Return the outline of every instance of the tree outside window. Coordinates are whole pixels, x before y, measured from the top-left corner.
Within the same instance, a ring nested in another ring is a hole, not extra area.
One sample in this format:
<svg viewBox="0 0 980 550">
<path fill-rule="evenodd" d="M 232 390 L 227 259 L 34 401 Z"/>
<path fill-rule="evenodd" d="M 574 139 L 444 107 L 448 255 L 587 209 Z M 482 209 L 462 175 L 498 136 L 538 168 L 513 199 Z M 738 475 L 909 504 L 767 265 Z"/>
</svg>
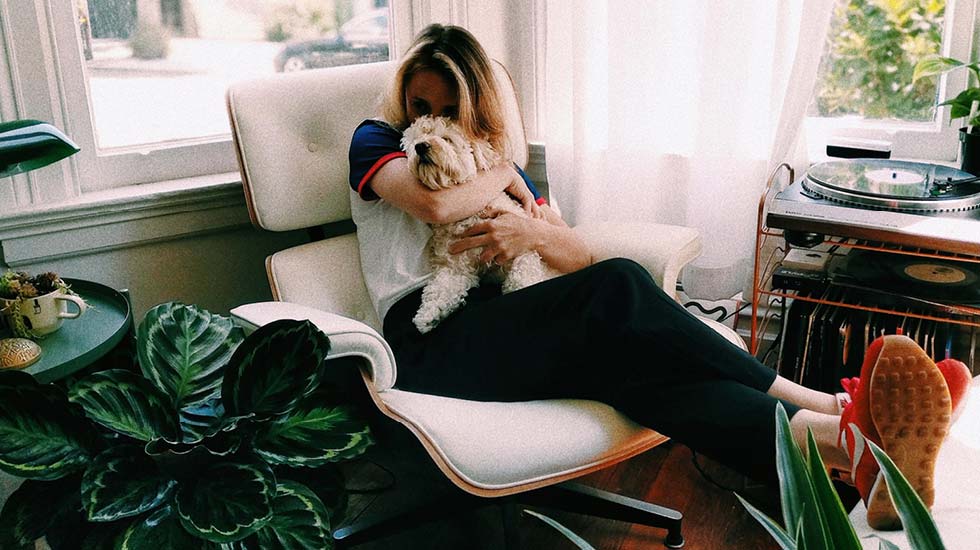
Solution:
<svg viewBox="0 0 980 550">
<path fill-rule="evenodd" d="M 944 33 L 946 0 L 840 0 L 835 7 L 825 53 L 821 65 L 810 116 L 828 117 L 855 115 L 868 119 L 921 122 L 934 120 L 937 91 L 936 79 L 924 79 L 912 84 L 913 67 L 920 58 L 940 51 Z"/>
</svg>

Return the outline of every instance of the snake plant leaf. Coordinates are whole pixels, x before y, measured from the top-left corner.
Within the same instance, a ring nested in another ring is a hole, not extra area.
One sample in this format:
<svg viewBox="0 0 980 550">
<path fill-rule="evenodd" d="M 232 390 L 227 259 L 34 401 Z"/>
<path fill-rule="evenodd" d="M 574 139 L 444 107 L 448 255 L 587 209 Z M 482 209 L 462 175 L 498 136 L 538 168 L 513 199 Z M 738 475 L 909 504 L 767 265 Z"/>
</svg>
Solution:
<svg viewBox="0 0 980 550">
<path fill-rule="evenodd" d="M 34 548 L 34 541 L 42 536 L 60 521 L 68 513 L 75 513 L 80 508 L 79 491 L 80 476 L 74 475 L 51 481 L 26 480 L 8 497 L 0 514 L 0 548 Z"/>
<path fill-rule="evenodd" d="M 147 515 L 134 521 L 115 541 L 115 549 L 120 550 L 143 550 L 155 548 L 171 550 L 217 550 L 219 546 L 197 538 L 183 528 L 173 505 L 166 504 Z"/>
<path fill-rule="evenodd" d="M 796 542 L 790 536 L 777 522 L 755 507 L 739 495 L 735 495 L 750 515 L 760 523 L 779 545 L 782 550 L 796 550 Z"/>
<path fill-rule="evenodd" d="M 265 526 L 272 517 L 272 501 L 276 492 L 276 480 L 273 472 L 268 465 L 258 460 L 245 462 L 225 462 L 214 465 L 200 473 L 197 477 L 182 482 L 176 494 L 175 501 L 180 522 L 187 531 L 200 538 L 219 543 L 241 540 Z"/>
<path fill-rule="evenodd" d="M 349 459 L 360 455 L 369 447 L 372 441 L 367 423 L 348 406 L 337 405 L 333 391 L 322 386 L 304 398 L 289 412 L 263 424 L 263 428 L 258 434 L 254 443 L 256 453 L 272 465 L 318 467 L 329 462 Z"/>
<path fill-rule="evenodd" d="M 187 407 L 208 401 L 219 394 L 224 367 L 244 337 L 242 330 L 234 325 L 230 319 L 193 306 L 173 302 L 158 305 L 147 312 L 137 331 L 137 345 L 140 367 L 145 377 L 170 398 L 176 410 L 180 411 Z"/>
<path fill-rule="evenodd" d="M 168 398 L 147 380 L 138 374 L 123 369 L 115 369 L 93 373 L 75 383 L 69 390 L 69 400 L 82 407 L 87 417 L 99 424 L 114 431 L 144 442 L 161 437 L 175 439 L 178 432 L 176 412 L 172 408 Z"/>
<path fill-rule="evenodd" d="M 780 485 L 780 494 L 783 511 L 784 523 L 787 527 L 800 525 L 802 521 L 808 548 L 812 550 L 825 550 L 829 548 L 827 528 L 818 506 L 814 487 L 800 450 L 792 438 L 787 414 L 782 404 L 778 403 L 776 407 L 776 460 Z"/>
<path fill-rule="evenodd" d="M 862 546 L 844 508 L 839 496 L 832 484 L 824 464 L 812 432 L 808 429 L 807 436 L 807 443 L 808 447 L 807 460 L 811 480 L 814 486 L 817 504 L 821 512 L 826 525 L 830 546 L 835 550 L 861 550 Z"/>
<path fill-rule="evenodd" d="M 255 534 L 258 546 L 264 550 L 302 550 L 313 548 L 328 550 L 334 548 L 331 532 L 330 518 L 327 509 L 314 492 L 301 484 L 283 479 L 278 485 L 273 503 L 273 518 Z"/>
<path fill-rule="evenodd" d="M 82 479 L 81 488 L 82 503 L 89 520 L 97 522 L 109 522 L 137 515 L 156 508 L 169 499 L 176 489 L 176 481 L 161 474 L 151 459 L 137 445 L 123 445 L 111 448 L 98 455 L 89 466 Z"/>
<path fill-rule="evenodd" d="M 18 383 L 0 386 L 0 469 L 15 476 L 32 479 L 48 480 L 60 478 L 83 469 L 97 452 L 98 438 L 96 428 L 70 404 L 64 391 L 53 385 Z"/>
<path fill-rule="evenodd" d="M 898 546 L 891 542 L 882 538 L 878 537 L 879 543 L 879 550 L 902 550 Z"/>
<path fill-rule="evenodd" d="M 945 546 L 928 509 L 895 464 L 880 447 L 870 440 L 866 440 L 873 455 L 880 467 L 893 503 L 901 521 L 911 546 L 917 550 L 945 550 Z"/>
<path fill-rule="evenodd" d="M 322 364 L 330 345 L 328 337 L 309 321 L 278 320 L 261 327 L 251 334 L 236 350 L 227 367 L 221 391 L 222 400 L 228 414 L 234 416 L 253 413 L 260 419 L 282 414 L 293 408 L 298 401 L 315 389 L 322 375 Z"/>
</svg>

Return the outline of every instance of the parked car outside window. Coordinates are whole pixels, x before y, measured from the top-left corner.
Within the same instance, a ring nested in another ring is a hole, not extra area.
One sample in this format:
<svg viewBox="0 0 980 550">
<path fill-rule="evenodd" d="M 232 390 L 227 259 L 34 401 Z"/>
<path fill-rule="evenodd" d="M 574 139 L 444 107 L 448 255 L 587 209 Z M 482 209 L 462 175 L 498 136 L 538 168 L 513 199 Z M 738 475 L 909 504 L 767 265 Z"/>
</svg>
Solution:
<svg viewBox="0 0 980 550">
<path fill-rule="evenodd" d="M 315 39 L 292 42 L 288 43 L 274 59 L 274 65 L 277 72 L 289 72 L 307 69 L 385 61 L 389 60 L 388 9 L 377 9 L 352 19 L 343 25 L 337 33 Z"/>
</svg>

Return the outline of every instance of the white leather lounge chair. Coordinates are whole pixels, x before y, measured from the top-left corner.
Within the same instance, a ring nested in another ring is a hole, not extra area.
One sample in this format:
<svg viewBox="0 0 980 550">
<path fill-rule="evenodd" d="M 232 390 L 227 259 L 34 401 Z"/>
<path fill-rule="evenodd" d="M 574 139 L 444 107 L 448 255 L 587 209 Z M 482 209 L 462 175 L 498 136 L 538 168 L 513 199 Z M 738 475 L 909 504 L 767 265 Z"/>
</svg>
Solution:
<svg viewBox="0 0 980 550">
<path fill-rule="evenodd" d="M 371 397 L 381 412 L 410 429 L 447 478 L 464 492 L 494 503 L 494 498 L 516 494 L 520 500 L 544 499 L 550 490 L 561 495 L 547 504 L 571 511 L 669 529 L 664 543 L 673 548 L 682 545 L 680 512 L 567 482 L 634 456 L 667 440 L 664 436 L 638 425 L 602 403 L 571 399 L 512 403 L 475 402 L 397 390 L 397 372 L 393 354 L 379 332 L 380 323 L 369 300 L 362 277 L 356 234 L 350 233 L 283 250 L 267 258 L 267 271 L 275 302 L 247 304 L 232 310 L 233 317 L 248 329 L 282 318 L 310 319 L 328 335 L 332 343 L 331 356 L 362 356 L 363 374 Z M 375 115 L 377 102 L 395 66 L 391 62 L 295 73 L 239 83 L 228 89 L 227 103 L 246 196 L 253 224 L 266 230 L 279 231 L 314 228 L 351 219 L 347 155 L 352 132 L 362 120 Z M 680 268 L 699 254 L 702 243 L 695 229 L 649 224 L 605 224 L 578 228 L 600 257 L 628 257 L 644 265 L 665 290 L 674 291 Z M 505 69 L 497 64 L 498 81 L 508 101 L 509 130 L 514 143 L 527 143 L 511 79 Z M 398 517 L 369 525 L 350 525 L 334 531 L 335 540 L 351 543 L 397 529 Z M 744 344 L 732 330 L 712 321 L 706 321 L 743 348 Z M 516 163 L 526 165 L 526 148 L 521 148 Z"/>
</svg>

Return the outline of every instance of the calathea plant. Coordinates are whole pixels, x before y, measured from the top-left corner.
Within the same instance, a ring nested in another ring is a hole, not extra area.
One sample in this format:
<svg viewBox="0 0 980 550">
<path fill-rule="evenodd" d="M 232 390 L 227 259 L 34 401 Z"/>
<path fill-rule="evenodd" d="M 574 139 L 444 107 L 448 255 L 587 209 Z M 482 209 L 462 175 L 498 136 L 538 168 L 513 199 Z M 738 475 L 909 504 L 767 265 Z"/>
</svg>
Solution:
<svg viewBox="0 0 980 550">
<path fill-rule="evenodd" d="M 9 498 L 0 516 L 0 548 L 33 548 L 33 540 L 45 535 L 52 547 L 79 545 L 77 532 L 87 532 L 81 548 L 332 548 L 331 527 L 345 502 L 336 472 L 326 470 L 332 463 L 362 454 L 371 441 L 367 423 L 357 420 L 324 380 L 329 339 L 308 321 L 276 321 L 246 336 L 228 319 L 188 305 L 167 303 L 150 310 L 137 331 L 139 372 L 111 369 L 86 376 L 64 390 L 55 385 L 41 385 L 24 372 L 0 372 L 0 470 L 28 479 Z M 336 491 L 325 490 L 323 480 L 333 479 Z M 316 491 L 298 480 L 317 480 Z M 61 538 L 75 526 L 70 545 Z"/>
</svg>

